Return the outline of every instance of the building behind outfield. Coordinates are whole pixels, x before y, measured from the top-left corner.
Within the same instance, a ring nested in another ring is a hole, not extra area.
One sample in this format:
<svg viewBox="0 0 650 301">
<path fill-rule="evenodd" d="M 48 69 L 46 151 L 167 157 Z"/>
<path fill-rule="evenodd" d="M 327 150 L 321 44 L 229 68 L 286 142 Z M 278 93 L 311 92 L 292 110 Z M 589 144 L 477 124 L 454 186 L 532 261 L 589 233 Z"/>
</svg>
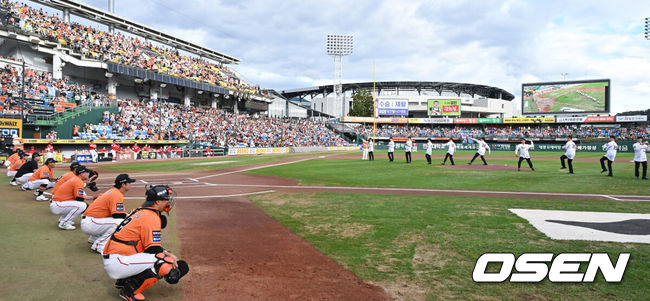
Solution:
<svg viewBox="0 0 650 301">
<path fill-rule="evenodd" d="M 387 99 L 407 101 L 408 107 L 408 114 L 399 117 L 423 118 L 428 117 L 428 100 L 459 100 L 461 105 L 460 116 L 452 116 L 454 117 L 477 118 L 481 117 L 496 118 L 512 117 L 521 114 L 517 110 L 514 100 L 514 95 L 500 88 L 488 86 L 464 83 L 413 81 L 386 81 L 374 83 L 375 90 L 378 96 L 378 100 Z M 311 106 L 310 109 L 315 112 L 322 112 L 335 117 L 347 116 L 352 106 L 352 94 L 360 89 L 373 90 L 373 82 L 343 83 L 344 98 L 342 102 L 337 102 L 332 85 L 328 85 L 280 91 L 284 97 L 298 101 L 306 102 Z"/>
</svg>

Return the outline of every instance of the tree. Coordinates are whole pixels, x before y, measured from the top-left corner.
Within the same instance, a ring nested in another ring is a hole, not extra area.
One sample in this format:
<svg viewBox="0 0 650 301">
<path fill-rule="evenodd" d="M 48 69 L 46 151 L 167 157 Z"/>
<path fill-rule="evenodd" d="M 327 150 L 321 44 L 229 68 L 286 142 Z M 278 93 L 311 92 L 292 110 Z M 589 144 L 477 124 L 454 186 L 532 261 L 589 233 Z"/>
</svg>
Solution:
<svg viewBox="0 0 650 301">
<path fill-rule="evenodd" d="M 360 89 L 355 91 L 352 95 L 353 102 L 352 107 L 348 115 L 350 116 L 369 117 L 373 116 L 374 108 L 374 103 L 372 95 L 370 91 L 364 89 Z"/>
</svg>

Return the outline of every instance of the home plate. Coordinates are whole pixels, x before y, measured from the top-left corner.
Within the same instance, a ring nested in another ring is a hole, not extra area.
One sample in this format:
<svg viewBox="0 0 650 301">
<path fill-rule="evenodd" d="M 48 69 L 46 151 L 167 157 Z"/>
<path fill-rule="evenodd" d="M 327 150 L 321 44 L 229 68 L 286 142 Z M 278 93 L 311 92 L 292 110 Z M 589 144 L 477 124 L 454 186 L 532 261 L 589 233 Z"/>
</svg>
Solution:
<svg viewBox="0 0 650 301">
<path fill-rule="evenodd" d="M 236 161 L 216 161 L 212 162 L 210 162 L 194 163 L 190 164 L 193 165 L 200 165 L 198 166 L 207 165 L 212 165 L 225 164 L 234 162 Z"/>
</svg>

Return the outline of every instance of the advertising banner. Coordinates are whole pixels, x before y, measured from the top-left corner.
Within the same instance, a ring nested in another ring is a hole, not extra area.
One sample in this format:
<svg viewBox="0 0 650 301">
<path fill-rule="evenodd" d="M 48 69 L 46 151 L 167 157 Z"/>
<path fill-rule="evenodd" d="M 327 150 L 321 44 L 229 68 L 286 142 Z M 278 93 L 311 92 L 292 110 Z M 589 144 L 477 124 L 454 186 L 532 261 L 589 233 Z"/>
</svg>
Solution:
<svg viewBox="0 0 650 301">
<path fill-rule="evenodd" d="M 630 116 L 616 116 L 616 122 L 647 122 L 648 120 L 647 115 L 634 115 Z"/>
<path fill-rule="evenodd" d="M 10 119 L 0 118 L 0 135 L 5 137 L 10 136 L 16 135 L 20 138 L 22 138 L 22 120 L 18 119 Z"/>
<path fill-rule="evenodd" d="M 615 122 L 615 117 L 613 116 L 588 116 L 590 117 L 586 117 L 585 122 L 591 123 L 598 122 Z"/>
<path fill-rule="evenodd" d="M 543 117 L 541 118 L 505 118 L 503 119 L 503 123 L 550 123 L 555 123 L 555 117 Z"/>
<path fill-rule="evenodd" d="M 453 124 L 454 120 L 455 119 L 449 118 L 409 118 L 408 121 L 409 124 Z"/>
<path fill-rule="evenodd" d="M 573 117 L 560 116 L 556 117 L 556 122 L 559 123 L 581 123 L 585 121 L 586 117 Z"/>
<path fill-rule="evenodd" d="M 485 123 L 494 124 L 498 124 L 502 123 L 502 122 L 501 118 L 478 118 L 478 123 Z"/>
<path fill-rule="evenodd" d="M 454 123 L 461 124 L 473 124 L 478 123 L 478 119 L 476 118 L 455 118 L 454 121 Z"/>
<path fill-rule="evenodd" d="M 428 109 L 427 111 L 429 116 L 461 116 L 461 106 L 460 99 L 428 99 Z"/>
<path fill-rule="evenodd" d="M 376 104 L 377 102 L 378 115 L 401 116 L 408 116 L 408 99 L 392 99 L 382 98 L 377 100 Z"/>
<path fill-rule="evenodd" d="M 55 144 L 89 144 L 91 140 L 73 139 L 56 139 L 52 140 L 48 139 L 23 139 L 23 143 L 28 144 L 46 144 L 51 141 Z M 116 144 L 136 144 L 134 143 L 143 144 L 185 144 L 189 143 L 189 140 L 116 140 Z M 93 140 L 97 144 L 111 144 L 114 140 Z"/>
</svg>

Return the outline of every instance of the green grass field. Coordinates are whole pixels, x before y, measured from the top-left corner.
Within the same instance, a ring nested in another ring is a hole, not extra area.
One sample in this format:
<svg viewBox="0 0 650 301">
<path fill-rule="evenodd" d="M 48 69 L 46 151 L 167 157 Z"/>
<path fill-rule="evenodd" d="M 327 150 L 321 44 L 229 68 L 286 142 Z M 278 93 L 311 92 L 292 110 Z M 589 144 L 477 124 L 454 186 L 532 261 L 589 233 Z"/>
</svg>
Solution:
<svg viewBox="0 0 650 301">
<path fill-rule="evenodd" d="M 576 174 L 571 175 L 565 170 L 560 170 L 559 156 L 563 153 L 551 152 L 530 152 L 536 172 L 529 172 L 527 168 L 521 172 L 507 171 L 457 170 L 441 168 L 437 166 L 442 160 L 444 152 L 433 153 L 433 165 L 427 165 L 422 152 L 414 153 L 413 164 L 404 164 L 403 152 L 395 152 L 396 161 L 392 163 L 388 162 L 384 152 L 377 152 L 375 161 L 324 159 L 305 161 L 298 163 L 267 168 L 248 172 L 254 174 L 269 175 L 297 179 L 305 185 L 393 187 L 488 190 L 613 194 L 633 194 L 650 195 L 650 190 L 647 181 L 639 181 L 634 178 L 633 163 L 626 162 L 632 158 L 631 154 L 620 153 L 614 165 L 614 178 L 607 177 L 600 173 L 600 162 L 581 162 L 579 158 L 599 158 L 603 153 L 579 153 L 574 165 Z M 496 156 L 512 156 L 512 159 L 492 159 L 488 154 L 487 159 L 489 164 L 514 166 L 518 163 L 513 152 L 495 152 L 491 153 Z M 541 156 L 559 158 L 556 160 L 534 160 Z M 473 155 L 473 151 L 461 151 L 456 155 Z M 458 165 L 468 163 L 468 159 L 456 159 Z M 524 161 L 522 167 L 528 167 Z"/>
<path fill-rule="evenodd" d="M 0 201 L 0 251 L 3 261 L 0 276 L 0 300 L 122 300 L 114 286 L 114 280 L 110 279 L 104 270 L 101 256 L 90 250 L 90 246 L 87 242 L 88 236 L 81 232 L 78 219 L 76 223 L 77 229 L 72 231 L 65 231 L 58 228 L 58 216 L 50 213 L 49 202 L 36 202 L 31 192 L 24 192 L 17 187 L 9 186 L 6 181 L 0 188 L 0 193 L 3 197 Z M 147 291 L 147 297 L 153 300 L 182 300 L 182 291 L 179 286 L 172 287 L 163 280 Z M 171 213 L 169 226 L 163 231 L 164 246 L 178 255 L 179 247 L 175 218 L 175 214 Z M 143 200 L 126 200 L 125 205 L 128 211 L 141 204 Z"/>
<path fill-rule="evenodd" d="M 650 246 L 643 244 L 629 244 L 598 242 L 550 240 L 524 220 L 509 212 L 507 208 L 550 209 L 619 212 L 650 213 L 650 205 L 646 203 L 567 201 L 540 199 L 507 199 L 491 198 L 344 194 L 324 193 L 320 194 L 272 194 L 252 196 L 252 200 L 276 219 L 364 280 L 380 285 L 401 300 L 643 300 L 650 294 L 648 262 L 650 262 Z M 605 283 L 600 275 L 593 284 L 554 284 L 547 281 L 531 284 L 477 284 L 472 281 L 472 271 L 477 258 L 484 252 L 511 252 L 517 255 L 526 252 L 606 252 L 615 258 L 620 251 L 632 253 L 623 281 L 619 283 Z"/>
<path fill-rule="evenodd" d="M 522 219 L 506 210 L 513 208 L 650 213 L 650 203 L 494 198 L 322 193 L 314 194 L 289 194 L 271 193 L 249 198 L 273 217 L 364 280 L 380 285 L 402 300 L 478 299 L 485 300 L 641 300 L 650 295 L 649 279 L 650 245 L 551 240 Z M 452 170 L 426 164 L 423 151 L 414 154 L 413 164 L 404 164 L 403 152 L 396 152 L 396 162 L 389 163 L 384 151 L 377 151 L 374 162 L 362 161 L 360 152 L 353 152 L 359 159 L 317 159 L 257 170 L 248 173 L 299 179 L 302 184 L 360 186 L 527 191 L 650 195 L 649 182 L 634 180 L 630 153 L 619 153 L 614 164 L 614 179 L 600 174 L 599 162 L 585 162 L 579 160 L 599 158 L 603 153 L 580 152 L 575 163 L 576 176 L 559 169 L 559 152 L 531 152 L 537 172 Z M 5 260 L 0 287 L 1 300 L 118 300 L 117 291 L 104 271 L 101 258 L 90 249 L 81 230 L 63 231 L 56 227 L 57 217 L 50 213 L 48 204 L 35 202 L 32 195 L 9 185 L 0 185 L 0 193 L 5 196 L 0 203 L 0 251 Z M 470 275 L 476 260 L 483 252 L 513 252 L 517 255 L 526 252 L 607 252 L 612 256 L 621 252 L 632 252 L 623 282 L 618 284 L 605 283 L 600 275 L 594 284 L 554 284 L 547 281 L 535 284 L 474 284 Z M 100 168 L 124 171 L 206 171 L 275 161 L 283 156 L 230 157 L 197 161 L 204 162 L 224 160 L 236 162 L 214 165 L 196 165 L 174 162 L 149 162 L 104 166 Z M 181 300 L 183 291 L 177 286 L 172 289 L 163 281 L 147 291 L 147 297 L 153 300 Z M 165 246 L 178 254 L 179 243 L 174 213 L 170 224 L 164 231 Z M 510 156 L 508 160 L 487 158 L 489 164 L 517 164 L 513 152 L 495 152 L 491 156 Z M 433 154 L 435 164 L 442 160 L 444 152 L 439 150 Z M 128 200 L 127 209 L 136 207 L 142 201 Z M 473 155 L 474 151 L 459 151 L 456 155 Z M 465 164 L 468 159 L 457 159 L 457 164 Z M 543 156 L 554 160 L 535 160 Z"/>
</svg>

